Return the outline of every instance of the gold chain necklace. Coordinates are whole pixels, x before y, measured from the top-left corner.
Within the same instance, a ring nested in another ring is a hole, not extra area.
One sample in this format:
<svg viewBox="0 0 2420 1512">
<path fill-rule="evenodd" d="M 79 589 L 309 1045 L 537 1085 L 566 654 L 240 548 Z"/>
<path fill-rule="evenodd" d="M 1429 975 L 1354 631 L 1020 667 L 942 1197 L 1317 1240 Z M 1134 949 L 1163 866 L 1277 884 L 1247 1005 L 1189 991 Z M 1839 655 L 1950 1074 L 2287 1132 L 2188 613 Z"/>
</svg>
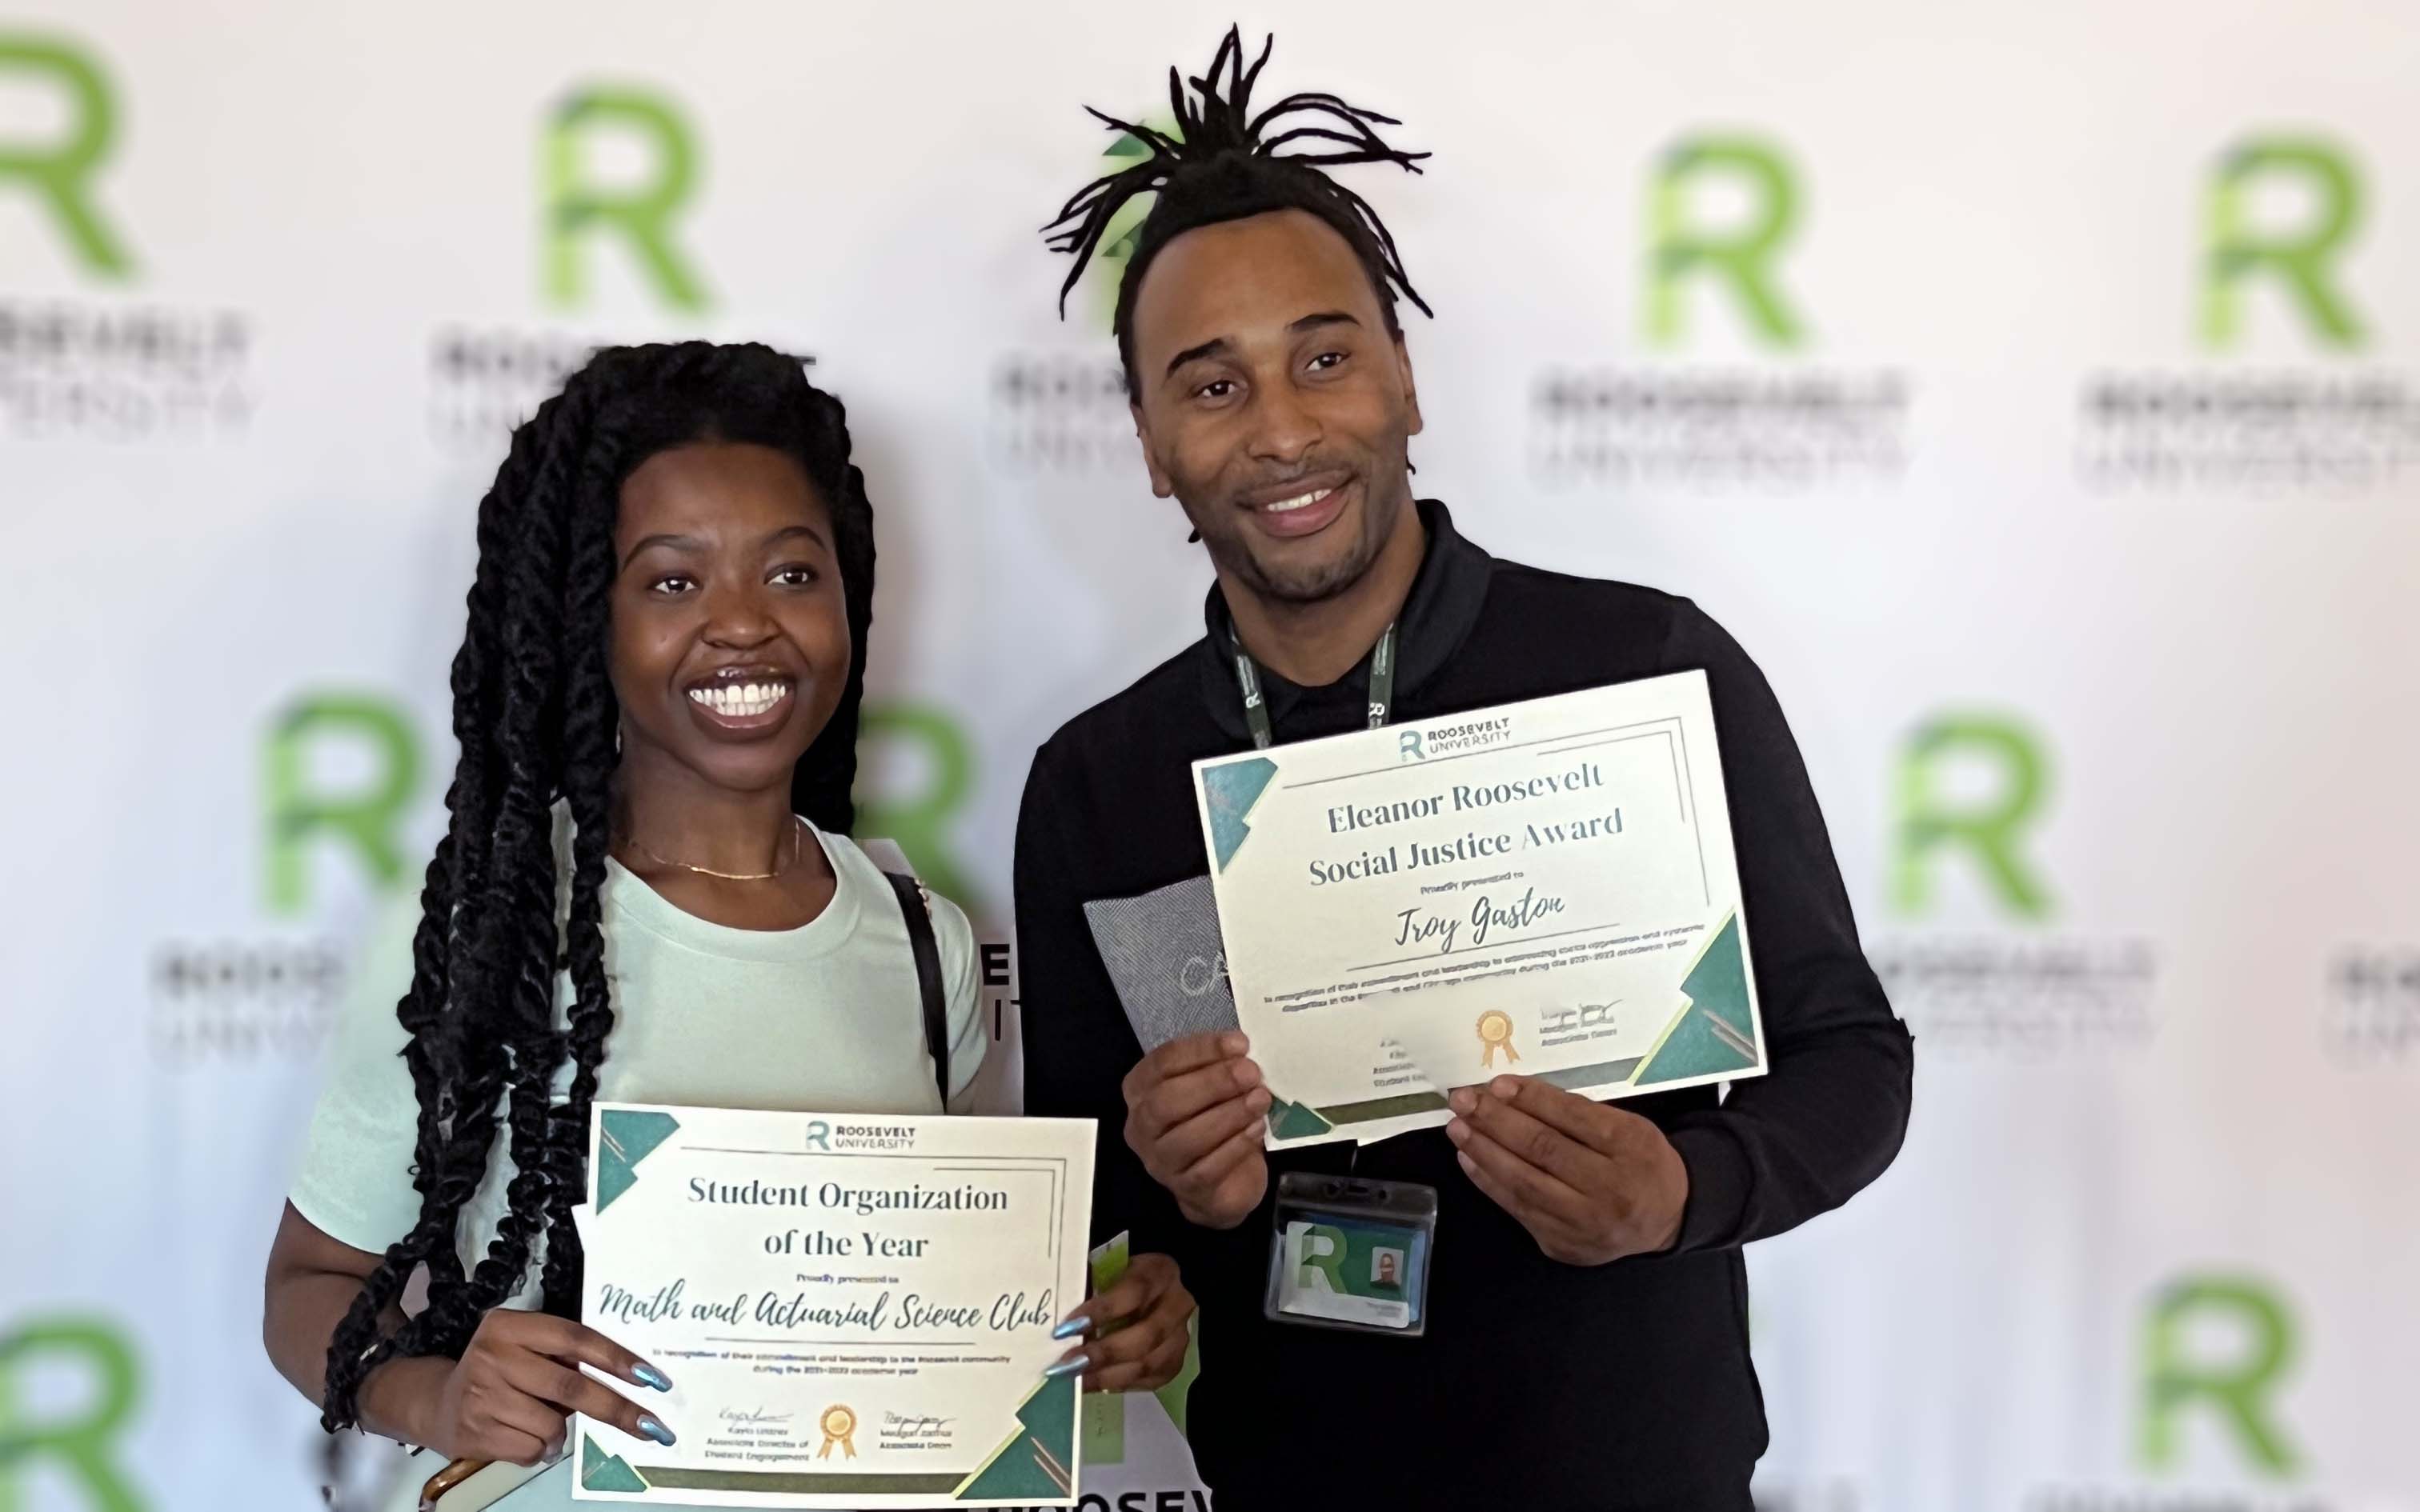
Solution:
<svg viewBox="0 0 2420 1512">
<path fill-rule="evenodd" d="M 625 837 L 628 844 L 659 864 L 722 880 L 744 882 L 776 879 L 785 872 L 803 852 L 803 823 L 794 815 L 794 834 L 796 838 L 791 857 L 778 866 L 775 871 L 763 873 L 729 873 L 672 859 L 658 853 L 632 835 Z"/>
</svg>

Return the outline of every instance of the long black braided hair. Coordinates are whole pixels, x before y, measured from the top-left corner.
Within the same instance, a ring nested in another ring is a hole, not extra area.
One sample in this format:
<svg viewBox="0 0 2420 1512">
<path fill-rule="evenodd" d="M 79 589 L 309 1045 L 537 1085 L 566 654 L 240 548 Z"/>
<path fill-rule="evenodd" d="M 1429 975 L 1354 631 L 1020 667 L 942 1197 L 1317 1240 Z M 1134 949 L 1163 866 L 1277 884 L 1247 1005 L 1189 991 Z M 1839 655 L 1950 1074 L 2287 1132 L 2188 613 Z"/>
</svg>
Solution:
<svg viewBox="0 0 2420 1512">
<path fill-rule="evenodd" d="M 331 1432 L 356 1422 L 360 1382 L 390 1357 L 460 1354 L 483 1317 L 521 1285 L 537 1237 L 544 1235 L 543 1307 L 577 1316 L 582 1252 L 569 1214 L 584 1196 L 588 1119 L 613 1020 L 600 916 L 620 713 L 609 676 L 608 619 L 619 487 L 641 462 L 668 448 L 707 439 L 767 445 L 794 457 L 830 508 L 853 648 L 838 708 L 795 768 L 792 807 L 828 832 L 848 833 L 874 575 L 873 520 L 840 401 L 809 382 L 800 361 L 762 346 L 695 343 L 602 348 L 520 427 L 477 514 L 477 559 L 464 640 L 452 665 L 453 725 L 461 755 L 445 800 L 451 821 L 427 872 L 410 988 L 396 1008 L 419 1106 L 412 1180 L 423 1203 L 416 1226 L 388 1249 L 330 1342 L 321 1423 Z M 505 1216 L 467 1274 L 457 1251 L 459 1216 L 487 1174 L 501 1112 L 512 1166 Z M 560 930 L 553 808 L 563 801 L 573 823 L 567 920 Z M 428 1305 L 392 1334 L 380 1321 L 421 1265 L 429 1271 Z M 557 972 L 567 973 L 577 995 L 562 1028 L 553 1011 Z M 552 1085 L 568 1063 L 568 1097 L 556 1103 Z"/>
<path fill-rule="evenodd" d="M 1253 115 L 1249 96 L 1273 47 L 1273 35 L 1247 69 L 1239 28 L 1230 27 L 1204 76 L 1184 80 L 1175 67 L 1168 74 L 1174 130 L 1163 131 L 1085 107 L 1109 129 L 1129 135 L 1148 149 L 1141 161 L 1094 180 L 1071 197 L 1044 230 L 1051 248 L 1075 259 L 1060 292 L 1061 312 L 1123 206 L 1140 193 L 1156 193 L 1122 275 L 1113 320 L 1130 398 L 1140 402 L 1131 328 L 1134 302 L 1149 265 L 1169 240 L 1188 230 L 1276 210 L 1296 208 L 1317 216 L 1349 242 L 1374 286 L 1389 336 L 1401 336 L 1394 299 L 1398 290 L 1425 315 L 1434 313 L 1409 282 L 1392 236 L 1368 202 L 1324 173 L 1321 166 L 1389 162 L 1415 175 L 1429 153 L 1398 150 L 1373 130 L 1402 123 L 1326 93 L 1296 93 Z M 1301 141 L 1326 146 L 1280 154 L 1278 149 Z"/>
</svg>

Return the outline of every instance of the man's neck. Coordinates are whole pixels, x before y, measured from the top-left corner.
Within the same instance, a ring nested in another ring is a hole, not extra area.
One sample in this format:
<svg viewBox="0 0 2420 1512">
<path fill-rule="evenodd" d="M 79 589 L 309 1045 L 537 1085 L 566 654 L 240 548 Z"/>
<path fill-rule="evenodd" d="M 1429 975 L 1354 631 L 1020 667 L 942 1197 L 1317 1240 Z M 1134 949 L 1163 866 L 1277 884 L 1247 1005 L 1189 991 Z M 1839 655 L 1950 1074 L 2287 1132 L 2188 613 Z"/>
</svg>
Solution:
<svg viewBox="0 0 2420 1512">
<path fill-rule="evenodd" d="M 1322 687 L 1338 681 L 1368 656 L 1388 625 L 1398 618 L 1425 556 L 1427 533 L 1416 504 L 1406 500 L 1388 539 L 1362 577 L 1343 591 L 1313 603 L 1263 600 L 1220 573 L 1220 586 L 1242 645 L 1260 664 L 1300 687 Z"/>
</svg>

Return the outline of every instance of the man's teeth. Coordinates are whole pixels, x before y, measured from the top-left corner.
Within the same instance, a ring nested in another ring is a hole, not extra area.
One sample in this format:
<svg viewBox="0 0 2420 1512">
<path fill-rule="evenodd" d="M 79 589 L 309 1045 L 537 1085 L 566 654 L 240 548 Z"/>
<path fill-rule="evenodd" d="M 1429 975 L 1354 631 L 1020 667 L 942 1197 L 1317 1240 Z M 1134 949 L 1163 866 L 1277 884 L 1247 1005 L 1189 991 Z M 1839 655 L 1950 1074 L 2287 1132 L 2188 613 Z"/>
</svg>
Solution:
<svg viewBox="0 0 2420 1512">
<path fill-rule="evenodd" d="M 768 712 L 791 693 L 791 685 L 784 683 L 736 684 L 690 690 L 690 697 L 694 701 L 725 717 L 749 717 Z"/>
<path fill-rule="evenodd" d="M 1332 487 L 1325 487 L 1263 507 L 1266 513 L 1285 513 L 1299 510 L 1322 501 L 1334 491 Z"/>
</svg>

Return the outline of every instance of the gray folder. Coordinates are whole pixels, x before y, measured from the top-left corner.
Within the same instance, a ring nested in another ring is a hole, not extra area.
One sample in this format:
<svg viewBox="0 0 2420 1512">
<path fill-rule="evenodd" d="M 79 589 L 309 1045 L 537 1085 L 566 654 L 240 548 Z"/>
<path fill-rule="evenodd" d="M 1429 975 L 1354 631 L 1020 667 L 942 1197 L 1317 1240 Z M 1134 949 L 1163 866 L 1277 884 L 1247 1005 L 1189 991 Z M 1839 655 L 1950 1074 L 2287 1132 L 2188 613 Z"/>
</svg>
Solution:
<svg viewBox="0 0 2420 1512">
<path fill-rule="evenodd" d="M 1205 873 L 1138 897 L 1087 902 L 1083 910 L 1129 1021 L 1146 1053 L 1176 1038 L 1239 1027 L 1224 961 L 1223 947 L 1210 878 Z"/>
</svg>

